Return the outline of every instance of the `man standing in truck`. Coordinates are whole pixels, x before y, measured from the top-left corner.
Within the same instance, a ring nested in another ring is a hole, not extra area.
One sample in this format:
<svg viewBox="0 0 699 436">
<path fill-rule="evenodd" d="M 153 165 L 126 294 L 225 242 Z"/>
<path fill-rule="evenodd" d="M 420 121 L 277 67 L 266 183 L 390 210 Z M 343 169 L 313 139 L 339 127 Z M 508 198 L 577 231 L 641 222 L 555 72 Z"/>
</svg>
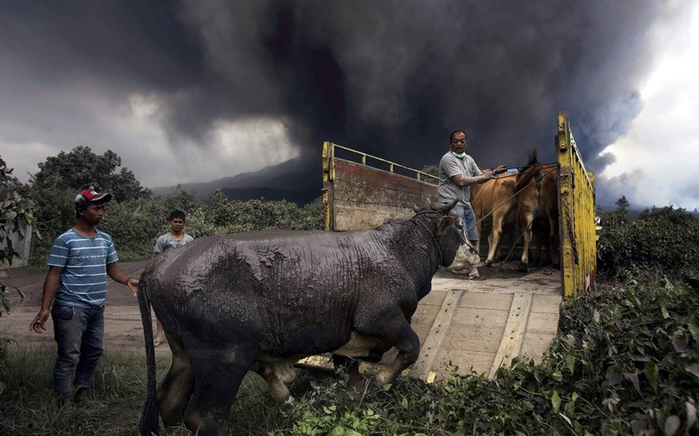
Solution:
<svg viewBox="0 0 699 436">
<path fill-rule="evenodd" d="M 439 166 L 438 202 L 447 203 L 457 200 L 457 203 L 453 210 L 462 218 L 464 235 L 474 245 L 478 242 L 479 237 L 476 225 L 476 218 L 470 202 L 470 186 L 477 183 L 483 183 L 494 178 L 496 174 L 506 171 L 506 166 L 500 165 L 494 170 L 488 170 L 480 171 L 473 158 L 464 152 L 468 144 L 466 134 L 461 130 L 456 130 L 450 134 L 450 150 L 441 158 Z M 469 272 L 469 278 L 475 278 L 479 275 L 476 265 L 473 265 Z"/>
</svg>

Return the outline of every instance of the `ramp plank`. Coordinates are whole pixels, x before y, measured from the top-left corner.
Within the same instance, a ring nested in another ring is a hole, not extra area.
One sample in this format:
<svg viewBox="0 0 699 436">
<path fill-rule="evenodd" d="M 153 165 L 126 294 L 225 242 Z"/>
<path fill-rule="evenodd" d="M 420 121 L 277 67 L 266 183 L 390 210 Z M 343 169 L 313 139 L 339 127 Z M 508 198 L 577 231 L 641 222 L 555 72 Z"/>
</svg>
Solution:
<svg viewBox="0 0 699 436">
<path fill-rule="evenodd" d="M 519 293 L 514 295 L 509 316 L 499 348 L 492 365 L 488 377 L 493 378 L 500 367 L 509 364 L 513 358 L 519 356 L 529 316 L 532 300 L 532 295 Z"/>
<path fill-rule="evenodd" d="M 435 359 L 442 343 L 446 337 L 452 322 L 459 301 L 463 295 L 463 291 L 448 291 L 439 312 L 429 333 L 420 350 L 420 354 L 411 371 L 413 377 L 425 380 L 428 376 Z"/>
</svg>

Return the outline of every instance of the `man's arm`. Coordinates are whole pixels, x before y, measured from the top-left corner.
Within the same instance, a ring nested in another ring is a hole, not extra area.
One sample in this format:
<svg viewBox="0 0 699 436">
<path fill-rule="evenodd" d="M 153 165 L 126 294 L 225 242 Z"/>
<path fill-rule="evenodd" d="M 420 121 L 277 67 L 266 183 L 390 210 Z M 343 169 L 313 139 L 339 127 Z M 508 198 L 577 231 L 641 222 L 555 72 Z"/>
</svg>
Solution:
<svg viewBox="0 0 699 436">
<path fill-rule="evenodd" d="M 137 293 L 139 281 L 137 279 L 130 277 L 119 268 L 116 262 L 107 264 L 106 270 L 109 277 L 119 283 L 127 285 L 132 294 L 134 297 Z"/>
<path fill-rule="evenodd" d="M 480 184 L 484 183 L 494 178 L 498 174 L 505 172 L 507 170 L 507 166 L 503 165 L 499 165 L 495 170 L 485 169 L 480 176 L 468 177 L 458 174 L 450 179 L 459 187 L 469 186 L 477 183 Z"/>
<path fill-rule="evenodd" d="M 165 238 L 167 234 L 165 234 L 159 237 L 158 237 L 154 246 L 154 256 L 152 257 L 156 257 L 163 252 L 164 252 L 165 248 Z"/>
<path fill-rule="evenodd" d="M 39 312 L 31 323 L 29 329 L 39 333 L 46 330 L 45 325 L 50 313 L 50 309 L 60 282 L 60 277 L 64 267 L 54 266 L 50 266 L 50 268 L 45 279 L 43 286 L 41 307 Z"/>
<path fill-rule="evenodd" d="M 471 168 L 471 173 L 480 174 L 473 176 L 463 176 L 461 169 L 454 160 L 447 155 L 445 155 L 440 161 L 440 172 L 442 172 L 458 187 L 464 187 L 479 183 L 483 183 L 494 177 L 490 171 L 481 172 L 474 162 L 470 161 L 468 164 Z"/>
<path fill-rule="evenodd" d="M 483 183 L 495 177 L 494 176 L 491 170 L 485 170 L 480 176 L 468 177 L 458 174 L 450 178 L 453 183 L 460 187 L 464 187 L 479 183 Z"/>
</svg>

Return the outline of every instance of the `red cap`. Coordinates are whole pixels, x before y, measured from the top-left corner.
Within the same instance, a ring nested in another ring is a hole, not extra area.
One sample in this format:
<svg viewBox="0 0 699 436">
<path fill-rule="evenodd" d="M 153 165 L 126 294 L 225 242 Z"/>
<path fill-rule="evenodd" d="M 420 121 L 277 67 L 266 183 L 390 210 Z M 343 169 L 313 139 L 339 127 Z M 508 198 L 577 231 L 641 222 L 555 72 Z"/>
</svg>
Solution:
<svg viewBox="0 0 699 436">
<path fill-rule="evenodd" d="M 88 202 L 102 202 L 102 203 L 110 201 L 112 199 L 112 195 L 109 193 L 104 193 L 102 194 L 95 191 L 93 187 L 91 187 L 85 190 L 84 190 L 75 197 L 74 202 L 76 207 Z"/>
</svg>

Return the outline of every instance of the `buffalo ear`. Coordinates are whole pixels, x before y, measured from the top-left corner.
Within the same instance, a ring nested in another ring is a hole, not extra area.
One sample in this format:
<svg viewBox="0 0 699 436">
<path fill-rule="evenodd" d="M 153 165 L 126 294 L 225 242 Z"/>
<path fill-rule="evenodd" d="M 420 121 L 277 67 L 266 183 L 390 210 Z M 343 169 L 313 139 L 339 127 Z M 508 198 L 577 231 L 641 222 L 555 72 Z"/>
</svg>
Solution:
<svg viewBox="0 0 699 436">
<path fill-rule="evenodd" d="M 447 229 L 451 226 L 454 225 L 454 219 L 452 216 L 448 215 L 449 216 L 442 217 L 439 222 L 438 225 L 437 231 L 437 235 L 440 236 L 446 233 Z"/>
<path fill-rule="evenodd" d="M 452 202 L 441 205 L 438 208 L 439 211 L 446 215 L 447 214 L 454 208 L 457 203 L 458 200 L 453 200 Z"/>
</svg>

